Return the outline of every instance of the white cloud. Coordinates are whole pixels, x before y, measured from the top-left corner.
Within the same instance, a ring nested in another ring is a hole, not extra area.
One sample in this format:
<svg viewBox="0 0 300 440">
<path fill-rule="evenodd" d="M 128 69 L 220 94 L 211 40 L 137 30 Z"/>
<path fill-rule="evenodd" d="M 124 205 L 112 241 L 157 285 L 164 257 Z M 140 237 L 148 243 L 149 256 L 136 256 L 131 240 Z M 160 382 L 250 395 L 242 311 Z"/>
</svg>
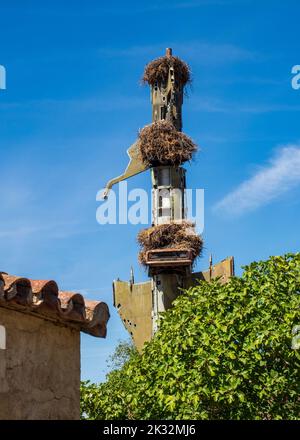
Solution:
<svg viewBox="0 0 300 440">
<path fill-rule="evenodd" d="M 232 4 L 232 0 L 196 0 L 192 1 L 185 1 L 177 3 L 175 2 L 169 2 L 167 1 L 164 5 L 161 1 L 156 4 L 151 3 L 147 5 L 143 6 L 139 8 L 138 7 L 130 11 L 131 13 L 133 12 L 148 13 L 158 11 L 166 11 L 186 9 L 200 8 L 204 6 L 224 6 Z M 128 13 L 128 7 L 127 10 Z"/>
<path fill-rule="evenodd" d="M 78 112 L 82 113 L 91 112 L 104 112 L 120 110 L 126 110 L 147 108 L 148 103 L 143 97 L 124 95 L 109 95 L 111 96 L 93 97 L 88 97 L 80 99 L 51 99 L 31 100 L 22 102 L 20 101 L 0 103 L 0 112 L 14 111 L 18 109 L 39 111 L 44 110 L 58 112 Z M 300 105 L 294 104 L 254 102 L 226 102 L 214 97 L 196 96 L 191 99 L 189 103 L 191 110 L 199 112 L 234 114 L 259 114 L 279 112 L 300 112 Z"/>
<path fill-rule="evenodd" d="M 44 6 L 37 5 L 29 11 L 24 4 L 20 6 L 22 14 L 30 13 L 30 15 L 34 15 L 68 17 L 91 17 L 99 16 L 102 18 L 105 14 L 110 15 L 130 15 L 164 11 L 191 9 L 201 8 L 205 6 L 225 6 L 223 7 L 230 6 L 238 2 L 238 0 L 189 0 L 191 1 L 174 2 L 166 1 L 148 2 L 148 4 L 141 2 L 138 4 L 133 4 L 130 1 L 125 4 L 117 7 L 114 5 L 103 5 L 99 2 L 99 7 L 95 6 L 86 8 L 78 7 L 74 4 L 72 8 L 65 8 L 52 6 L 47 8 Z M 15 12 L 15 10 L 10 6 L 5 6 L 5 12 Z M 245 2 L 248 0 L 242 0 Z"/>
<path fill-rule="evenodd" d="M 245 181 L 236 189 L 227 195 L 214 206 L 214 210 L 234 216 L 238 216 L 267 204 L 290 190 L 300 184 L 300 144 L 283 146 L 272 159 L 271 158 L 268 164 L 258 170 L 252 177 Z"/>
<path fill-rule="evenodd" d="M 222 101 L 213 97 L 207 97 L 209 98 L 195 96 L 191 102 L 191 109 L 195 111 L 214 113 L 235 114 L 242 114 L 240 113 L 249 114 L 259 114 L 279 112 L 300 112 L 300 105 L 291 105 L 283 103 L 271 103 L 257 102 L 253 103 L 249 102 L 230 102 Z"/>
<path fill-rule="evenodd" d="M 182 56 L 184 58 L 188 58 L 192 60 L 194 64 L 205 65 L 228 64 L 248 60 L 253 61 L 258 59 L 260 55 L 233 44 L 222 43 L 222 44 L 194 40 L 194 41 L 179 42 L 169 41 L 153 45 L 133 46 L 122 48 L 113 48 L 107 47 L 99 48 L 98 52 L 99 56 L 106 57 L 131 57 L 135 58 L 140 57 L 155 58 L 161 55 L 164 55 L 166 47 L 172 47 L 174 50 L 174 55 Z"/>
<path fill-rule="evenodd" d="M 16 224 L 12 227 L 8 228 L 6 224 L 0 224 L 0 239 L 11 239 L 11 238 L 32 240 L 34 236 L 40 241 L 43 236 L 46 239 L 60 239 L 69 237 L 75 235 L 87 233 L 92 232 L 98 232 L 97 228 L 92 229 L 84 228 L 82 226 L 79 222 L 73 221 L 58 222 L 38 224 L 31 223 L 27 220 L 25 224 Z"/>
<path fill-rule="evenodd" d="M 148 103 L 140 97 L 131 96 L 109 95 L 110 96 L 92 97 L 88 97 L 80 99 L 46 99 L 22 101 L 6 102 L 0 102 L 0 111 L 6 111 L 20 109 L 30 109 L 31 111 L 35 110 L 60 111 L 67 112 L 71 111 L 84 112 L 102 112 L 140 108 L 144 107 Z"/>
</svg>

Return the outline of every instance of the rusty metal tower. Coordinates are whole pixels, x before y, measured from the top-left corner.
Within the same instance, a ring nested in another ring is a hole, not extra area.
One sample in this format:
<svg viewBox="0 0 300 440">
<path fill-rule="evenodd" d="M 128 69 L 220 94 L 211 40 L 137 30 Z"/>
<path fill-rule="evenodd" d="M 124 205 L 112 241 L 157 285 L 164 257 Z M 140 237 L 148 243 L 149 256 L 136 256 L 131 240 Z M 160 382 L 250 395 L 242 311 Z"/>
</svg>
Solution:
<svg viewBox="0 0 300 440">
<path fill-rule="evenodd" d="M 189 249 L 164 248 L 166 249 L 148 251 L 146 262 L 149 268 L 149 274 L 152 278 L 152 292 L 153 296 L 152 315 L 152 333 L 157 330 L 159 314 L 169 308 L 179 292 L 179 288 L 185 287 L 184 281 L 190 274 L 192 261 Z M 173 222 L 181 223 L 187 216 L 185 195 L 186 183 L 185 169 L 181 166 L 163 165 L 151 167 L 152 189 L 152 225 L 156 226 Z M 174 64 L 170 63 L 167 81 L 161 78 L 151 85 L 152 123 L 165 120 L 173 124 L 177 131 L 182 131 L 183 83 L 177 80 L 177 74 Z M 166 58 L 172 60 L 172 48 L 166 48 Z"/>
<path fill-rule="evenodd" d="M 171 244 L 148 250 L 145 254 L 144 263 L 148 268 L 148 273 L 151 280 L 144 283 L 135 283 L 132 272 L 129 282 L 115 280 L 113 284 L 114 296 L 114 304 L 117 309 L 126 328 L 132 336 L 137 348 L 141 349 L 145 341 L 150 340 L 157 330 L 159 322 L 159 314 L 172 306 L 172 302 L 180 293 L 182 288 L 186 288 L 194 284 L 197 278 L 209 280 L 216 276 L 223 276 L 224 281 L 233 274 L 233 258 L 228 259 L 214 266 L 210 265 L 210 269 L 206 272 L 192 273 L 193 254 L 189 246 L 178 246 Z M 104 192 L 104 198 L 108 197 L 110 188 L 117 183 L 150 168 L 152 185 L 152 228 L 159 228 L 163 225 L 176 224 L 181 225 L 187 221 L 187 210 L 185 193 L 186 185 L 186 171 L 180 164 L 161 163 L 157 161 L 151 164 L 143 162 L 140 150 L 141 142 L 139 138 L 128 150 L 130 161 L 124 173 L 118 177 L 109 181 Z M 152 111 L 152 125 L 164 120 L 172 125 L 176 133 L 180 133 L 182 129 L 182 110 L 184 91 L 184 82 L 180 80 L 180 73 L 176 60 L 181 60 L 172 56 L 172 49 L 167 48 L 165 56 L 156 61 L 162 60 L 167 68 L 150 83 Z M 196 234 L 191 224 L 189 234 Z"/>
</svg>

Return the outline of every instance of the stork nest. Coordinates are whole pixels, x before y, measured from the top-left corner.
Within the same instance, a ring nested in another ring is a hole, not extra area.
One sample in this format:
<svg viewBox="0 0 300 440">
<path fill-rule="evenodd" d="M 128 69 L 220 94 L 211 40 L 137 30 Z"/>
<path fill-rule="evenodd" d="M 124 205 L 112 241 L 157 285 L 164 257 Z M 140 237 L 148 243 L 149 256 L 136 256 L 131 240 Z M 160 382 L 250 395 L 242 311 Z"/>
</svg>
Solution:
<svg viewBox="0 0 300 440">
<path fill-rule="evenodd" d="M 183 86 L 191 82 L 191 73 L 190 68 L 187 63 L 186 63 L 177 57 L 171 56 L 164 56 L 156 59 L 152 61 L 146 65 L 142 79 L 143 82 L 153 86 L 156 82 L 159 83 L 166 83 L 168 79 L 169 72 L 169 68 L 173 66 L 175 74 L 175 79 L 177 83 Z"/>
<path fill-rule="evenodd" d="M 181 132 L 177 131 L 173 124 L 164 120 L 162 120 L 146 126 L 139 132 L 139 141 L 140 154 L 143 161 L 147 166 L 164 165 L 179 165 L 191 159 L 193 155 L 197 150 L 197 146 L 188 136 Z"/>
<path fill-rule="evenodd" d="M 146 265 L 146 255 L 147 251 L 166 248 L 177 249 L 188 249 L 192 251 L 193 260 L 195 260 L 201 253 L 203 246 L 203 240 L 195 231 L 193 223 L 186 221 L 179 223 L 171 223 L 154 226 L 140 231 L 137 237 L 137 240 L 141 248 L 139 255 L 139 262 L 144 265 Z"/>
</svg>

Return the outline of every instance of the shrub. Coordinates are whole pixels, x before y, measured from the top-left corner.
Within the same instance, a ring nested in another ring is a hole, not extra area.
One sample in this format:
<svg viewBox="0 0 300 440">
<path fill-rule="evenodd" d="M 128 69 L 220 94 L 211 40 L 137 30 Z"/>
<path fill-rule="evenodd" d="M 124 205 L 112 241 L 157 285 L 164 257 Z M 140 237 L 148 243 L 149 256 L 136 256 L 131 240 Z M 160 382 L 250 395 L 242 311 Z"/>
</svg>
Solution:
<svg viewBox="0 0 300 440">
<path fill-rule="evenodd" d="M 106 383 L 100 385 L 91 406 L 100 408 L 99 415 L 108 419 L 128 418 L 139 419 L 298 419 L 300 414 L 299 344 L 292 347 L 293 330 L 299 322 L 300 294 L 300 254 L 290 254 L 280 257 L 272 257 L 267 261 L 255 262 L 246 267 L 241 278 L 234 277 L 224 286 L 216 280 L 210 283 L 203 281 L 178 297 L 173 308 L 162 315 L 159 330 L 151 342 L 145 345 L 142 355 L 134 354 L 122 368 L 111 375 Z M 97 409 L 91 413 L 97 419 Z"/>
</svg>

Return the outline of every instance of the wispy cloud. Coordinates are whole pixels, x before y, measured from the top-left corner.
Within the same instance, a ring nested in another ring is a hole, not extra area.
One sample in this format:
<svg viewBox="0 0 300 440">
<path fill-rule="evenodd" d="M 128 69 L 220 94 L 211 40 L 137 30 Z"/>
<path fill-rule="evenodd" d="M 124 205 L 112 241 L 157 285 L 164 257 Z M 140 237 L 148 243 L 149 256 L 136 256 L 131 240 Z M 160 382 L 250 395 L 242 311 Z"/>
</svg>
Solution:
<svg viewBox="0 0 300 440">
<path fill-rule="evenodd" d="M 229 75 L 231 76 L 218 77 L 218 84 L 231 85 L 238 85 L 242 84 L 260 86 L 279 86 L 289 84 L 289 78 L 284 77 L 278 78 L 267 76 L 253 76 L 245 74 L 239 76 Z M 207 85 L 205 84 L 211 85 L 216 83 L 216 78 L 212 76 L 207 77 L 202 79 L 202 85 Z"/>
<path fill-rule="evenodd" d="M 89 97 L 78 99 L 46 99 L 22 101 L 4 102 L 0 104 L 0 111 L 4 111 L 22 109 L 54 110 L 56 112 L 60 110 L 66 112 L 64 111 L 92 112 L 90 111 L 102 112 L 140 108 L 145 106 L 145 101 L 141 98 L 133 96 L 122 96 L 118 95 L 114 96 L 109 96 L 93 97 Z"/>
<path fill-rule="evenodd" d="M 39 224 L 17 224 L 12 227 L 7 227 L 7 224 L 0 224 L 0 239 L 12 238 L 17 239 L 30 239 L 35 236 L 40 240 L 44 233 L 47 239 L 58 239 L 67 238 L 74 235 L 81 235 L 86 233 L 99 232 L 99 228 L 86 228 L 82 226 L 79 222 L 73 221 L 67 221 L 65 222 L 58 222 Z"/>
<path fill-rule="evenodd" d="M 169 41 L 153 45 L 133 46 L 122 48 L 117 48 L 103 47 L 98 50 L 98 54 L 103 57 L 132 57 L 136 58 L 141 57 L 147 58 L 156 57 L 160 54 L 164 54 L 165 48 L 168 47 L 173 47 L 176 53 L 183 57 L 193 59 L 193 63 L 195 63 L 206 66 L 212 64 L 227 64 L 239 61 L 252 60 L 258 59 L 260 55 L 249 50 L 233 44 L 220 44 L 202 41 L 189 41 L 183 42 Z"/>
<path fill-rule="evenodd" d="M 36 5 L 34 8 L 28 8 L 20 6 L 18 9 L 22 11 L 22 14 L 30 15 L 36 15 L 62 17 L 66 16 L 70 17 L 91 17 L 107 15 L 128 15 L 141 14 L 162 11 L 185 10 L 194 9 L 203 7 L 218 6 L 229 6 L 236 3 L 239 0 L 190 0 L 178 2 L 175 1 L 171 2 L 167 0 L 166 1 L 142 3 L 139 4 L 128 2 L 124 6 L 120 5 L 104 5 L 83 8 L 80 3 L 80 7 L 76 7 L 76 3 L 72 8 L 52 7 L 48 7 Z M 15 13 L 15 9 L 10 6 L 5 6 L 5 12 Z"/>
<path fill-rule="evenodd" d="M 300 105 L 293 105 L 281 103 L 271 103 L 259 102 L 255 101 L 255 103 L 247 102 L 228 102 L 217 99 L 211 97 L 206 98 L 204 97 L 200 98 L 195 97 L 191 102 L 191 109 L 195 111 L 215 113 L 220 113 L 233 114 L 235 113 L 242 114 L 240 113 L 259 114 L 277 112 L 291 112 L 300 111 Z"/>
<path fill-rule="evenodd" d="M 283 146 L 270 160 L 268 164 L 262 167 L 250 178 L 238 186 L 239 187 L 227 195 L 214 206 L 214 210 L 233 216 L 238 216 L 250 211 L 255 210 L 277 198 L 300 184 L 300 144 Z"/>
<path fill-rule="evenodd" d="M 204 6 L 224 6 L 232 4 L 235 0 L 190 0 L 192 1 L 172 2 L 167 1 L 165 4 L 162 2 L 156 3 L 152 2 L 147 5 L 142 5 L 141 7 L 131 8 L 126 8 L 126 13 L 148 13 L 158 11 L 169 11 L 176 10 L 193 9 L 200 8 Z"/>
<path fill-rule="evenodd" d="M 67 112 L 85 113 L 90 112 L 113 112 L 117 110 L 147 109 L 148 103 L 143 97 L 121 95 L 111 95 L 108 97 L 104 96 L 100 97 L 89 97 L 78 99 L 50 99 L 30 100 L 22 102 L 15 101 L 11 102 L 0 103 L 0 112 L 4 112 L 20 110 L 42 111 Z M 289 112 L 300 111 L 300 104 L 270 103 L 260 102 L 256 101 L 252 103 L 250 101 L 246 102 L 227 102 L 214 97 L 194 96 L 190 103 L 191 109 L 194 111 L 214 113 L 224 113 L 229 114 L 240 113 L 260 114 L 274 112 Z"/>
</svg>

